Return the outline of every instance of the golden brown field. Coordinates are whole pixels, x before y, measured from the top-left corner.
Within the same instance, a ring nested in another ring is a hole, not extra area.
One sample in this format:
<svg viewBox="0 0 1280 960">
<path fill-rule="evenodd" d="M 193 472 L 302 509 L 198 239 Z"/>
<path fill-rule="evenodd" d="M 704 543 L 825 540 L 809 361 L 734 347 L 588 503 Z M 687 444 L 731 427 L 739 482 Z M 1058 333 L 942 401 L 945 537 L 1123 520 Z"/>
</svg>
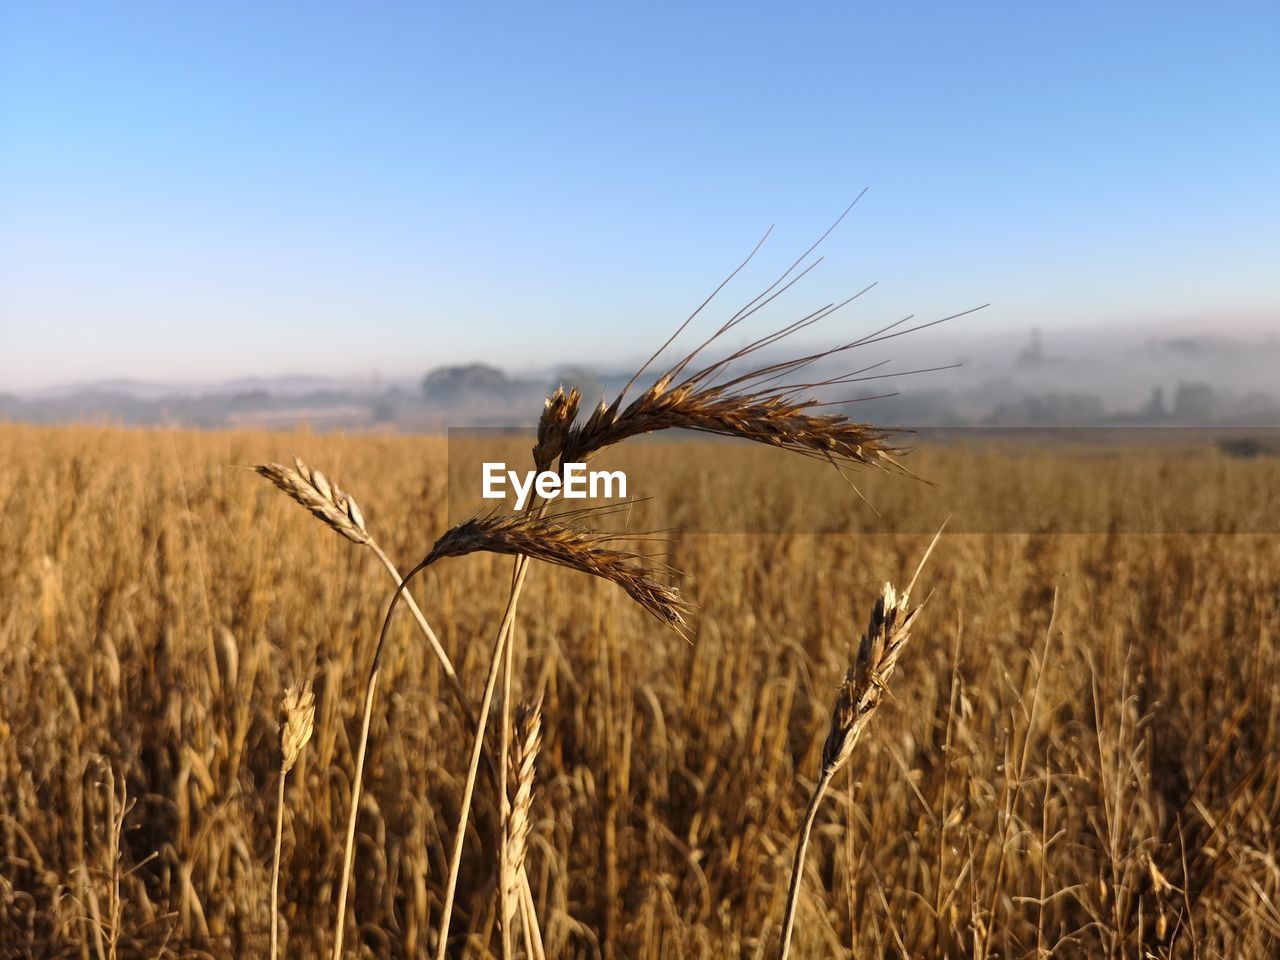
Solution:
<svg viewBox="0 0 1280 960">
<path fill-rule="evenodd" d="M 0 427 L 0 957 L 266 957 L 280 761 L 279 707 L 286 685 L 315 678 L 315 731 L 287 779 L 280 889 L 282 957 L 325 957 L 331 945 L 365 675 L 393 584 L 372 553 L 337 536 L 249 470 L 253 464 L 302 456 L 356 497 L 379 544 L 406 571 L 445 529 L 445 443 L 440 439 Z M 794 956 L 1272 958 L 1280 954 L 1280 535 L 1128 534 L 945 533 L 920 578 L 919 597 L 932 590 L 884 703 L 820 808 L 801 891 Z M 545 696 L 526 865 L 548 957 L 774 957 L 799 822 L 817 773 L 835 694 L 883 581 L 906 584 L 933 535 L 924 530 L 889 534 L 673 534 L 666 555 L 692 604 L 690 644 L 638 609 L 615 585 L 540 564 L 532 567 L 518 619 L 514 697 Z M 411 617 L 394 619 L 373 716 L 345 944 L 353 957 L 431 956 L 471 738 Z M 477 701 L 513 561 L 485 553 L 440 563 L 412 589 Z M 1247 528 L 1263 494 L 1280 489 L 1280 465 L 1158 449 L 1131 453 L 1135 485 L 1113 501 L 1118 515 L 1163 495 L 1185 508 L 1189 475 L 1225 530 L 1235 510 Z M 1073 451 L 1045 456 L 1018 492 L 1005 453 L 921 450 L 909 465 L 973 502 L 1022 496 L 1063 504 L 1100 495 L 1099 471 Z M 480 778 L 451 932 L 452 956 L 498 953 L 494 788 Z M 909 495 L 910 480 L 879 478 L 873 499 L 888 516 Z"/>
</svg>

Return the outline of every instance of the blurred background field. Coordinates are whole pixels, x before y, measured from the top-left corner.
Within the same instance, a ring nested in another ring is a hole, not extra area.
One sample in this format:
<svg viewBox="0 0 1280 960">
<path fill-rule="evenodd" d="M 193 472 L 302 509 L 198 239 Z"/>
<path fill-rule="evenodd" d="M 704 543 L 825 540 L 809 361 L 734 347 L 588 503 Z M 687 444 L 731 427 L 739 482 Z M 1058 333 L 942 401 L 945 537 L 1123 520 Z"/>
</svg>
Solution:
<svg viewBox="0 0 1280 960">
<path fill-rule="evenodd" d="M 1280 537 L 1272 528 L 1280 460 L 1214 448 L 986 451 L 953 444 L 904 461 L 953 504 L 1052 503 L 1060 516 L 1107 514 L 1114 522 L 1043 529 L 957 520 L 936 548 L 917 590 L 932 593 L 885 707 L 819 816 L 799 911 L 799 956 L 1275 957 L 1280 944 Z M 316 731 L 288 782 L 281 907 L 287 957 L 320 957 L 330 944 L 361 689 L 391 583 L 371 555 L 336 536 L 250 472 L 252 464 L 301 456 L 357 498 L 372 532 L 402 570 L 419 560 L 448 523 L 448 447 L 442 437 L 190 432 L 3 425 L 0 437 L 0 957 L 240 957 L 266 954 L 280 698 L 288 683 L 316 679 Z M 638 528 L 673 527 L 663 554 L 696 610 L 690 644 L 639 612 L 614 586 L 539 565 L 532 569 L 518 623 L 518 697 L 546 696 L 528 870 L 550 957 L 768 957 L 775 947 L 796 828 L 825 738 L 833 693 L 882 581 L 907 582 L 935 529 L 919 517 L 927 487 L 889 475 L 853 477 L 885 519 L 882 527 L 839 477 L 811 497 L 835 526 L 795 523 L 760 533 L 744 520 L 789 507 L 752 501 L 784 489 L 737 445 L 635 444 L 655 496 L 632 517 Z M 469 738 L 433 662 L 404 614 L 395 623 L 375 715 L 355 865 L 352 953 L 415 958 L 432 950 Z M 472 692 L 481 687 L 512 561 L 482 554 L 438 564 L 413 590 Z M 483 956 L 495 949 L 494 796 L 481 780 L 454 925 L 458 955 Z M 1213 516 L 1201 533 L 1134 534 L 1132 517 L 1154 509 L 1181 520 Z M 697 507 L 695 457 L 711 457 L 728 489 Z M 660 517 L 663 496 L 717 516 Z"/>
</svg>

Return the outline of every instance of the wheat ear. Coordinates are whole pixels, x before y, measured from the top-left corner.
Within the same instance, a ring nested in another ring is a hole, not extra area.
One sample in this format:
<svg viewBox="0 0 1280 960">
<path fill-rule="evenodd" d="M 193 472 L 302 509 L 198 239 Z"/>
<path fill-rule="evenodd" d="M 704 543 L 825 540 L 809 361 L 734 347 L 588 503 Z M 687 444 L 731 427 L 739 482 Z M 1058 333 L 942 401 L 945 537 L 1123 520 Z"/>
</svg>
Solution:
<svg viewBox="0 0 1280 960">
<path fill-rule="evenodd" d="M 603 512 L 588 510 L 552 517 L 527 514 L 497 515 L 475 518 L 456 525 L 438 539 L 423 563 L 428 566 L 440 559 L 483 551 L 535 559 L 576 570 L 617 584 L 643 608 L 680 633 L 687 626 L 683 615 L 689 609 L 678 590 L 660 583 L 638 564 L 644 558 L 637 554 L 610 548 L 606 544 L 619 538 L 613 535 L 588 531 L 562 522 L 567 515 L 578 519 Z"/>
<path fill-rule="evenodd" d="M 541 744 L 542 734 L 541 699 L 523 705 L 517 709 L 514 724 L 514 736 L 509 756 L 511 792 L 506 828 L 509 855 L 507 875 L 503 877 L 503 887 L 509 905 L 504 920 L 509 924 L 514 920 L 514 905 L 519 901 L 518 879 L 527 851 L 527 842 L 532 824 L 532 805 L 536 763 Z"/>
<path fill-rule="evenodd" d="M 331 482 L 318 470 L 312 470 L 297 457 L 292 468 L 273 463 L 258 465 L 255 470 L 338 533 L 355 543 L 369 547 L 398 586 L 401 582 L 400 573 L 366 527 L 364 517 L 355 500 Z M 449 656 L 412 596 L 406 596 L 406 601 L 419 627 L 441 667 L 454 697 L 469 723 L 474 726 L 475 718 L 473 706 L 467 696 Z"/>
<path fill-rule="evenodd" d="M 822 756 L 820 775 L 809 800 L 800 830 L 788 893 L 779 958 L 785 960 L 789 955 L 799 891 L 807 848 L 820 803 L 831 780 L 849 759 L 860 735 L 884 696 L 901 651 L 909 639 L 912 626 L 923 604 L 910 610 L 908 592 L 897 594 L 891 583 L 886 583 L 872 610 L 867 630 L 862 637 L 855 660 L 839 687 Z"/>
<path fill-rule="evenodd" d="M 566 390 L 561 385 L 556 391 L 545 398 L 544 409 L 539 421 L 536 442 L 532 452 L 535 467 L 539 472 L 549 470 L 564 451 L 565 444 L 578 413 L 582 395 L 575 389 Z"/>
</svg>

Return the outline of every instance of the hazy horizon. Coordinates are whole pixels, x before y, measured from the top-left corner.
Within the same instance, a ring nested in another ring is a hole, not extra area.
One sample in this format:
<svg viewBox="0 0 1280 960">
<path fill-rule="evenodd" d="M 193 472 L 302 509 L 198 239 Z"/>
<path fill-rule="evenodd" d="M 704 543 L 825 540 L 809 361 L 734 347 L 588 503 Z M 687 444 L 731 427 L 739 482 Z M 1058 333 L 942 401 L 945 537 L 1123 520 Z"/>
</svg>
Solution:
<svg viewBox="0 0 1280 960">
<path fill-rule="evenodd" d="M 967 317 L 868 348 L 856 363 L 885 361 L 888 370 L 907 370 L 923 364 L 963 361 L 961 369 L 945 376 L 948 381 L 965 378 L 965 370 L 980 376 L 982 352 L 993 347 L 1002 352 L 988 361 L 1009 363 L 1027 346 L 1033 331 L 1037 331 L 1048 354 L 1084 365 L 1095 351 L 1102 368 L 1110 352 L 1139 350 L 1162 341 L 1184 338 L 1231 345 L 1280 344 L 1280 321 L 1272 323 L 1269 316 L 1240 317 L 1234 326 L 1211 324 L 1203 318 L 1188 317 L 1178 321 L 1127 324 L 1122 326 L 1084 325 L 1069 328 L 1032 325 L 1016 329 L 965 329 Z M 404 359 L 368 370 L 352 368 L 305 369 L 284 361 L 273 367 L 271 358 L 256 358 L 256 363 L 224 372 L 204 368 L 201 372 L 161 371 L 160 376 L 142 376 L 99 369 L 86 377 L 47 382 L 0 384 L 0 393 L 35 396 L 102 385 L 130 384 L 140 387 L 171 387 L 178 393 L 245 382 L 322 381 L 385 388 L 397 385 L 416 389 L 425 374 L 441 367 L 481 364 L 493 366 L 514 377 L 544 378 L 569 367 L 581 367 L 602 374 L 628 374 L 646 360 L 657 343 L 594 359 L 571 353 L 543 363 L 502 364 L 489 357 L 461 352 L 453 356 L 437 355 L 422 363 Z M 870 321 L 861 325 L 846 322 L 828 327 L 829 336 L 807 335 L 795 339 L 796 353 L 820 348 L 873 329 Z M 702 326 L 687 332 L 668 353 L 686 343 L 691 347 L 696 333 L 706 334 L 714 322 L 709 317 Z M 931 381 L 924 379 L 912 382 L 927 390 Z M 762 333 L 769 327 L 757 327 L 750 334 Z M 1205 379 L 1214 380 L 1213 372 L 1206 372 Z"/>
</svg>

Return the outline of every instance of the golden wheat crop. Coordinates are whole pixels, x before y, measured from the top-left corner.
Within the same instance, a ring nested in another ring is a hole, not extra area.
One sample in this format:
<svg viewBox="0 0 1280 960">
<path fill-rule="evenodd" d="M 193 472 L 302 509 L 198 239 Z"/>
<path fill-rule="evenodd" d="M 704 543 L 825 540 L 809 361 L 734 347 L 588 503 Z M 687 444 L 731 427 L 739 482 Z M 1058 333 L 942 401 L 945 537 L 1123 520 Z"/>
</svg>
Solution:
<svg viewBox="0 0 1280 960">
<path fill-rule="evenodd" d="M 1059 516 L 1116 514 L 1091 533 L 1034 532 L 1013 522 L 954 523 L 935 548 L 915 594 L 931 593 L 892 685 L 817 809 L 797 902 L 793 957 L 1275 957 L 1280 946 L 1280 535 L 1260 533 L 1131 534 L 1133 511 L 1212 517 L 1211 530 L 1254 529 L 1280 489 L 1280 466 L 1181 449 L 1019 452 L 950 446 L 911 454 L 910 470 L 949 489 L 954 504 L 1055 505 Z M 323 957 L 332 950 L 362 712 L 389 591 L 447 529 L 445 443 L 440 439 L 0 427 L 0 957 L 256 957 L 270 954 L 276 817 L 281 816 L 280 956 Z M 540 726 L 526 713 L 510 735 L 511 810 L 497 801 L 509 764 L 491 736 L 492 779 L 476 784 L 448 947 L 453 956 L 497 956 L 512 899 L 524 900 L 548 957 L 757 957 L 777 954 L 798 829 L 823 768 L 833 705 L 884 583 L 909 581 L 936 528 L 933 517 L 893 533 L 698 533 L 697 516 L 671 517 L 640 503 L 636 529 L 676 526 L 658 559 L 691 607 L 688 641 L 649 616 L 613 583 L 549 565 L 531 566 L 513 654 L 511 701 L 540 702 Z M 418 957 L 434 955 L 478 703 L 512 580 L 512 559 L 483 551 L 435 564 L 409 588 L 425 619 L 393 618 L 388 631 L 355 825 L 346 956 Z M 307 482 L 358 537 L 337 537 L 260 480 L 250 467 L 299 457 L 323 473 Z M 686 499 L 686 510 L 758 514 L 787 512 L 733 447 L 716 447 L 716 462 L 741 472 L 738 498 Z M 895 476 L 857 482 L 884 518 L 898 517 L 930 489 Z M 282 736 L 280 706 L 287 690 L 311 681 L 315 700 L 312 738 Z M 687 446 L 657 443 L 635 448 L 675 490 L 690 493 Z M 837 481 L 822 497 L 830 516 L 866 508 Z M 498 870 L 504 832 L 518 849 L 528 891 L 515 889 L 515 860 Z"/>
</svg>

